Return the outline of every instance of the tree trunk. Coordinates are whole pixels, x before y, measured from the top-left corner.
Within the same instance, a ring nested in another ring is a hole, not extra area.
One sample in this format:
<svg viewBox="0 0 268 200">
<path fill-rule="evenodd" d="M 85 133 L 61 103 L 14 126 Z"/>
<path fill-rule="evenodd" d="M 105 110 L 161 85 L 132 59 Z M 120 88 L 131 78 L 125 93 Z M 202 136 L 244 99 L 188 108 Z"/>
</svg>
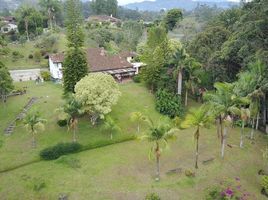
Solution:
<svg viewBox="0 0 268 200">
<path fill-rule="evenodd" d="M 242 125 L 240 139 L 240 148 L 244 147 L 243 146 L 243 142 L 244 132 L 244 124 L 245 124 L 243 120 L 242 121 Z"/>
<path fill-rule="evenodd" d="M 216 119 L 217 127 L 217 136 L 219 140 L 220 138 L 221 132 L 220 134 L 221 130 L 220 118 L 218 118 Z"/>
<path fill-rule="evenodd" d="M 221 141 L 221 145 L 223 142 L 223 137 L 224 139 L 223 132 L 223 127 L 221 115 L 219 119 L 220 125 L 220 131 Z"/>
<path fill-rule="evenodd" d="M 51 9 L 49 6 L 48 10 L 49 24 L 51 31 L 53 29 L 52 20 L 52 16 Z"/>
<path fill-rule="evenodd" d="M 258 111 L 256 122 L 256 131 L 257 129 L 258 131 L 259 125 L 260 111 L 259 113 Z"/>
<path fill-rule="evenodd" d="M 182 93 L 182 72 L 183 71 L 179 70 L 178 75 L 178 90 L 177 92 L 180 96 Z"/>
<path fill-rule="evenodd" d="M 33 126 L 31 126 L 32 138 L 32 148 L 36 148 L 36 143 L 35 134 Z"/>
<path fill-rule="evenodd" d="M 76 136 L 76 131 L 74 127 L 73 130 L 73 142 L 76 142 L 77 141 Z"/>
<path fill-rule="evenodd" d="M 155 144 L 157 145 L 155 150 L 156 156 L 156 180 L 158 181 L 160 178 L 160 150 L 158 142 Z"/>
<path fill-rule="evenodd" d="M 137 130 L 138 134 L 140 131 L 140 126 L 138 122 Z"/>
<path fill-rule="evenodd" d="M 185 107 L 187 107 L 188 103 L 188 90 L 186 88 L 185 99 Z"/>
<path fill-rule="evenodd" d="M 198 163 L 199 149 L 199 128 L 198 126 L 196 133 L 196 155 L 195 164 L 195 168 L 198 169 Z"/>
<path fill-rule="evenodd" d="M 113 139 L 113 135 L 111 131 L 110 135 L 111 141 Z"/>
<path fill-rule="evenodd" d="M 253 118 L 252 121 L 252 127 L 250 137 L 251 140 L 255 139 L 254 138 L 254 132 L 255 122 L 255 118 Z"/>
<path fill-rule="evenodd" d="M 225 145 L 226 141 L 227 131 L 228 131 L 226 126 L 225 124 L 224 128 L 222 141 L 221 156 L 223 159 L 224 157 Z"/>
<path fill-rule="evenodd" d="M 28 19 L 25 19 L 25 30 L 28 43 L 30 41 L 29 37 L 28 26 Z"/>
</svg>

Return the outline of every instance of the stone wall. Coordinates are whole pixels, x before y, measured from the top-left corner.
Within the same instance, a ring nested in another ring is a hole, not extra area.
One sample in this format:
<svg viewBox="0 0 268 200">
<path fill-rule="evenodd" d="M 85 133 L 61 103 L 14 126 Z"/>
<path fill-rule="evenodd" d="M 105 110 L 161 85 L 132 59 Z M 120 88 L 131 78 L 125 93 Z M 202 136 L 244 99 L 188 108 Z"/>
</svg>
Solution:
<svg viewBox="0 0 268 200">
<path fill-rule="evenodd" d="M 26 70 L 11 70 L 9 71 L 14 82 L 26 81 L 35 80 L 39 77 L 41 78 L 41 69 L 28 69 Z"/>
</svg>

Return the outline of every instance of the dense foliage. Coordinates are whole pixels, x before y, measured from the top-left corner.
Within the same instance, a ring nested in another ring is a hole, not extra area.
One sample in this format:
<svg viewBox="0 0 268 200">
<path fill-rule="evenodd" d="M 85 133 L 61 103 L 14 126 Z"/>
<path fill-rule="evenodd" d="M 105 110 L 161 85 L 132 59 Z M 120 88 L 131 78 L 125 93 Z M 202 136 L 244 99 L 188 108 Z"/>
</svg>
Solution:
<svg viewBox="0 0 268 200">
<path fill-rule="evenodd" d="M 167 115 L 172 118 L 176 117 L 177 116 L 182 116 L 183 112 L 183 107 L 181 104 L 181 97 L 178 95 L 170 92 L 164 89 L 159 89 L 156 93 L 156 110 L 165 115 Z"/>
<path fill-rule="evenodd" d="M 53 160 L 59 158 L 60 156 L 69 154 L 78 152 L 83 147 L 78 143 L 60 143 L 54 146 L 43 149 L 40 153 L 40 157 L 45 160 Z"/>
<path fill-rule="evenodd" d="M 3 98 L 3 95 L 7 95 L 14 87 L 13 85 L 13 81 L 8 70 L 2 62 L 0 60 L 0 98 Z"/>
<path fill-rule="evenodd" d="M 76 84 L 75 89 L 75 98 L 82 104 L 84 111 L 90 116 L 92 124 L 95 124 L 96 120 L 100 118 L 103 119 L 105 115 L 111 112 L 111 107 L 116 104 L 121 93 L 117 84 L 112 76 L 107 74 L 101 73 L 92 73 L 82 79 Z"/>
</svg>

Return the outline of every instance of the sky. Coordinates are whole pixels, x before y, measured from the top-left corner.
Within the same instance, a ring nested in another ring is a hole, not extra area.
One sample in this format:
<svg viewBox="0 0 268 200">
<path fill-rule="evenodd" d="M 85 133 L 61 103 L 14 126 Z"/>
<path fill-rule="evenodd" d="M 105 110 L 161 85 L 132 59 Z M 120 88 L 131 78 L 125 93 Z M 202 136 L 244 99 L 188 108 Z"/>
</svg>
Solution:
<svg viewBox="0 0 268 200">
<path fill-rule="evenodd" d="M 130 3 L 137 2 L 141 2 L 145 0 L 118 0 L 119 5 L 124 5 Z M 241 0 L 228 0 L 231 1 L 238 2 Z M 149 0 L 152 1 L 154 0 Z"/>
</svg>

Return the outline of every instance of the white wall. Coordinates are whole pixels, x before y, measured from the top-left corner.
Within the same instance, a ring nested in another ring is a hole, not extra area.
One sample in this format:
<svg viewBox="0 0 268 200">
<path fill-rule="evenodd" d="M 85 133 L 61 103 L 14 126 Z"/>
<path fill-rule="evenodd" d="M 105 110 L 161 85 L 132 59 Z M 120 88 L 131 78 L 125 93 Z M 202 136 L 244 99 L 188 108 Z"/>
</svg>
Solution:
<svg viewBox="0 0 268 200">
<path fill-rule="evenodd" d="M 49 60 L 49 65 L 51 76 L 55 79 L 62 79 L 63 76 L 62 71 L 62 63 L 53 63 L 50 57 Z"/>
<path fill-rule="evenodd" d="M 33 80 L 33 81 L 37 79 L 39 76 L 41 79 L 41 73 L 40 75 L 41 70 L 39 69 L 31 69 L 27 70 L 11 70 L 9 71 L 12 79 L 13 79 L 14 82 L 27 81 Z"/>
</svg>

